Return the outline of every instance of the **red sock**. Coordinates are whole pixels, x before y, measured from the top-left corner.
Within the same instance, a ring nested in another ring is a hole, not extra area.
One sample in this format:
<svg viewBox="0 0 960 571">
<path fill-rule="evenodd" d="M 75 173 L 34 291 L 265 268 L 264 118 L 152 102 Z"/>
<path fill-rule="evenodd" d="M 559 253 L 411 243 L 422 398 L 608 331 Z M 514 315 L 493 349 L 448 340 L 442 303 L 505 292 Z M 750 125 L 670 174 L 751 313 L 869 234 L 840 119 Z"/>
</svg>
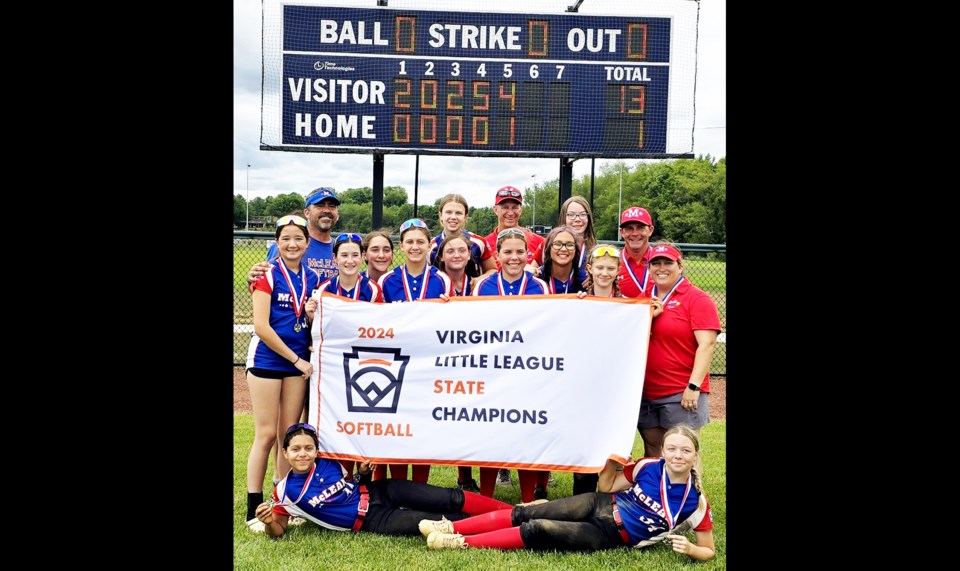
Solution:
<svg viewBox="0 0 960 571">
<path fill-rule="evenodd" d="M 413 465 L 412 470 L 412 479 L 414 482 L 427 483 L 428 479 L 429 479 L 430 465 Z"/>
<path fill-rule="evenodd" d="M 480 514 L 500 510 L 508 510 L 514 508 L 511 505 L 495 499 L 471 492 L 464 491 L 464 504 L 462 510 L 465 513 L 472 515 Z"/>
<path fill-rule="evenodd" d="M 545 489 L 545 491 L 548 487 L 550 472 L 548 471 L 537 471 L 537 485 Z"/>
<path fill-rule="evenodd" d="M 392 479 L 403 480 L 408 480 L 408 466 L 405 464 L 390 464 L 390 473 Z"/>
<path fill-rule="evenodd" d="M 355 465 L 355 461 L 347 460 L 341 460 L 340 463 L 346 471 L 348 477 L 353 475 Z"/>
<path fill-rule="evenodd" d="M 515 549 L 521 549 L 525 547 L 521 536 L 519 527 L 508 528 L 471 536 L 465 536 L 465 543 L 473 548 L 497 548 L 506 550 Z"/>
<path fill-rule="evenodd" d="M 531 470 L 518 470 L 519 478 L 519 482 L 521 493 L 521 502 L 529 502 L 534 500 L 534 489 L 537 484 L 537 471 Z"/>
<path fill-rule="evenodd" d="M 479 467 L 481 495 L 492 498 L 494 494 L 494 492 L 498 470 L 497 468 Z"/>
<path fill-rule="evenodd" d="M 466 466 L 459 466 L 458 469 L 458 483 L 467 483 L 472 477 L 472 467 Z"/>
<path fill-rule="evenodd" d="M 374 470 L 373 479 L 374 481 L 386 479 L 387 477 L 387 471 L 388 465 L 384 464 L 378 464 Z"/>
<path fill-rule="evenodd" d="M 466 535 L 470 535 L 483 533 L 512 527 L 512 508 L 509 509 L 501 509 L 485 513 L 461 520 L 453 522 L 454 533 L 458 533 Z"/>
</svg>

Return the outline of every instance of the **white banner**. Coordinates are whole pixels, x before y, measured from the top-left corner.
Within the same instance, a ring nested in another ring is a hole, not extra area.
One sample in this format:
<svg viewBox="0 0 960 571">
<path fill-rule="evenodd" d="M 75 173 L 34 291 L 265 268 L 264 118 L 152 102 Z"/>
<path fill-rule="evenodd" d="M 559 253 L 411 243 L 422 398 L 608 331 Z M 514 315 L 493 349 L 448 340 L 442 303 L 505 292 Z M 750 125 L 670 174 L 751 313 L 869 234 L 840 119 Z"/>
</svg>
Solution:
<svg viewBox="0 0 960 571">
<path fill-rule="evenodd" d="M 357 302 L 324 292 L 312 328 L 314 350 L 309 422 L 318 428 L 321 456 L 336 459 L 370 459 L 376 463 L 417 463 L 582 471 L 599 471 L 609 457 L 624 459 L 631 455 L 642 392 L 651 319 L 648 299 L 579 298 L 575 296 L 473 297 L 384 304 Z"/>
</svg>

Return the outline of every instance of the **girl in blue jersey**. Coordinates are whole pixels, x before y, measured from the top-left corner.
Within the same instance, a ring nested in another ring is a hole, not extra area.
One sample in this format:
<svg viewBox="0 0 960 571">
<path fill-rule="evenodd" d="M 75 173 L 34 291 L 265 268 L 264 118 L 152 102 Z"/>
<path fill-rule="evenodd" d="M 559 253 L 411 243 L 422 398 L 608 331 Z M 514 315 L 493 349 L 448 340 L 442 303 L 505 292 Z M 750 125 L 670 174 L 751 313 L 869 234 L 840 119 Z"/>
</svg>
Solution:
<svg viewBox="0 0 960 571">
<path fill-rule="evenodd" d="M 544 246 L 544 263 L 542 267 L 541 277 L 547 284 L 549 294 L 570 294 L 577 293 L 582 290 L 582 283 L 586 275 L 586 271 L 579 268 L 578 263 L 583 245 L 571 226 L 562 225 L 552 229 L 546 238 Z"/>
<path fill-rule="evenodd" d="M 405 263 L 399 266 L 389 273 L 382 276 L 379 283 L 382 289 L 385 302 L 403 302 L 427 299 L 438 299 L 443 295 L 452 296 L 452 284 L 449 278 L 435 267 L 427 264 L 431 237 L 427 225 L 423 220 L 414 218 L 406 221 L 400 226 L 400 247 L 405 256 Z M 430 465 L 414 465 L 412 477 L 414 481 L 426 483 L 429 476 Z M 395 479 L 407 479 L 407 464 L 390 464 L 390 476 Z M 387 466 L 383 465 L 376 471 L 376 479 L 386 478 Z"/>
<path fill-rule="evenodd" d="M 499 295 L 531 295 L 548 293 L 547 284 L 524 269 L 527 262 L 527 235 L 521 228 L 515 227 L 500 231 L 495 242 L 497 255 L 502 270 L 477 279 L 473 286 L 471 296 Z M 545 488 L 541 494 L 537 494 L 538 474 L 542 473 L 549 477 L 547 471 L 531 470 L 518 470 L 522 503 L 545 498 Z M 498 468 L 482 467 L 479 469 L 481 494 L 492 498 L 497 476 Z M 534 494 L 541 495 L 538 499 Z"/>
<path fill-rule="evenodd" d="M 390 267 L 393 263 L 393 253 L 394 247 L 392 238 L 388 232 L 383 230 L 376 230 L 366 234 L 364 245 L 364 257 L 368 268 L 361 274 L 378 283 L 380 278 L 389 271 Z"/>
<path fill-rule="evenodd" d="M 340 233 L 334 241 L 333 254 L 338 272 L 336 276 L 321 283 L 307 302 L 306 309 L 309 321 L 312 323 L 322 292 L 327 291 L 334 294 L 356 300 L 377 303 L 383 303 L 382 291 L 377 282 L 358 272 L 362 264 L 363 246 L 363 239 L 356 233 Z M 342 460 L 341 463 L 349 475 L 353 473 L 355 462 L 351 460 Z"/>
<path fill-rule="evenodd" d="M 469 492 L 403 480 L 386 479 L 370 482 L 371 463 L 361 462 L 357 477 L 349 477 L 338 462 L 318 457 L 318 437 L 314 427 L 305 423 L 298 423 L 289 427 L 282 443 L 282 451 L 290 466 L 289 474 L 275 487 L 271 502 L 260 503 L 255 512 L 260 527 L 254 531 L 264 531 L 274 539 L 285 533 L 290 517 L 298 516 L 328 529 L 343 531 L 353 530 L 395 535 L 418 535 L 419 523 L 424 518 L 456 521 L 473 515 L 509 509 L 511 505 Z"/>
<path fill-rule="evenodd" d="M 319 274 L 303 265 L 309 237 L 306 220 L 300 215 L 287 215 L 278 219 L 275 235 L 279 257 L 271 261 L 269 270 L 254 282 L 252 295 L 254 334 L 251 339 L 246 364 L 246 377 L 251 398 L 256 432 L 247 463 L 247 523 L 256 522 L 254 510 L 263 500 L 263 483 L 271 448 L 277 444 L 275 463 L 278 475 L 289 469 L 285 458 L 280 454 L 277 426 L 287 426 L 297 421 L 303 408 L 307 381 L 312 372 L 309 353 L 310 334 L 305 306 L 310 293 L 319 285 Z"/>
<path fill-rule="evenodd" d="M 488 250 L 487 245 L 483 237 L 473 234 L 466 230 L 466 221 L 469 209 L 466 198 L 459 194 L 448 194 L 440 199 L 440 203 L 438 217 L 442 227 L 442 232 L 431 241 L 430 263 L 436 265 L 440 245 L 448 235 L 461 233 L 466 237 L 469 248 L 469 256 L 464 270 L 471 278 L 496 270 L 496 261 L 492 252 Z"/>
<path fill-rule="evenodd" d="M 709 560 L 715 556 L 712 519 L 709 503 L 703 493 L 701 477 L 696 468 L 699 455 L 699 438 L 692 428 L 678 424 L 667 431 L 660 459 L 646 458 L 626 464 L 621 471 L 617 462 L 609 460 L 600 474 L 600 492 L 580 494 L 533 506 L 521 506 L 456 521 L 426 520 L 420 522 L 420 530 L 430 548 L 478 548 L 564 550 L 604 550 L 626 545 L 641 548 L 663 541 L 669 543 L 674 551 L 695 560 Z M 684 533 L 693 530 L 696 542 L 691 542 Z"/>
</svg>

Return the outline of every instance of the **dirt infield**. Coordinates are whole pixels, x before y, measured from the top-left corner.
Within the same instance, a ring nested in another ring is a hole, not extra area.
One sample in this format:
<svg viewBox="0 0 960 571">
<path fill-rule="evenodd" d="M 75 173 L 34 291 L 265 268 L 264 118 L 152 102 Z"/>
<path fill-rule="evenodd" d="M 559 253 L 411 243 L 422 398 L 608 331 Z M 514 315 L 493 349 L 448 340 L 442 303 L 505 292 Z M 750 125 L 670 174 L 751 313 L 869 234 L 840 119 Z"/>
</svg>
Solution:
<svg viewBox="0 0 960 571">
<path fill-rule="evenodd" d="M 725 420 L 726 398 L 726 377 L 721 377 L 711 378 L 711 392 L 709 397 L 710 411 L 710 418 L 714 420 Z M 243 367 L 235 367 L 233 384 L 234 390 L 234 413 L 253 413 Z"/>
</svg>

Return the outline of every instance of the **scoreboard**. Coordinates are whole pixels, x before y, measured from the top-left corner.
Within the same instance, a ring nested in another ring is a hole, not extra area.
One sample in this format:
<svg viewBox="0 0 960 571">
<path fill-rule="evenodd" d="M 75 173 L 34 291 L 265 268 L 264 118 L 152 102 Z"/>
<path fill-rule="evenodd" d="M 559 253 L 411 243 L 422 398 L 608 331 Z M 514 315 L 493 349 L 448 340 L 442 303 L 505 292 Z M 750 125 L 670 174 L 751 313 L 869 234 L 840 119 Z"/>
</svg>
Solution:
<svg viewBox="0 0 960 571">
<path fill-rule="evenodd" d="M 280 112 L 281 146 L 328 152 L 359 152 L 552 157 L 584 156 L 637 158 L 665 156 L 667 145 L 671 18 L 568 14 L 476 13 L 296 5 L 282 6 L 282 43 L 280 83 Z"/>
</svg>

